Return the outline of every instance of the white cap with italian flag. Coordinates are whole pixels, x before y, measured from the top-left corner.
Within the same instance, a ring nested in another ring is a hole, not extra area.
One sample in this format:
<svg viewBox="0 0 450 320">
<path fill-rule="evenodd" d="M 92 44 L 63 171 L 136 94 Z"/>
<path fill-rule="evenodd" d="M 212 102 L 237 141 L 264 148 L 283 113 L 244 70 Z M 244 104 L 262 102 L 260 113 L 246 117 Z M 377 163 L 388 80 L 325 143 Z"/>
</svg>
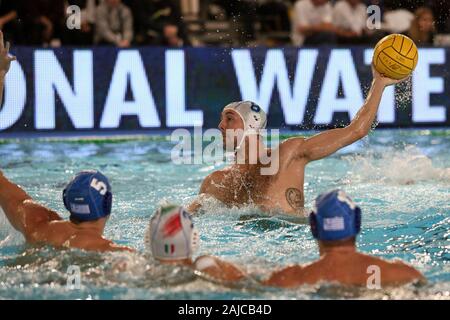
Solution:
<svg viewBox="0 0 450 320">
<path fill-rule="evenodd" d="M 197 248 L 199 239 L 198 234 L 194 226 L 191 216 L 182 206 L 172 205 L 166 205 L 159 208 L 151 219 L 145 237 L 146 248 L 150 250 L 154 258 L 160 260 L 182 260 L 191 258 Z"/>
</svg>

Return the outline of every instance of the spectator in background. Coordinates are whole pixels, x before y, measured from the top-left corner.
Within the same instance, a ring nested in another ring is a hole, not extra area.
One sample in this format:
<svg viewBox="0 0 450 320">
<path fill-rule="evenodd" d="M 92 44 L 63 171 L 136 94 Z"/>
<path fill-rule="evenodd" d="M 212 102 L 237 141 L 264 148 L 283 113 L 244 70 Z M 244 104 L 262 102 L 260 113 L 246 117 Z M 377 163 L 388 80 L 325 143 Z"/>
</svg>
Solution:
<svg viewBox="0 0 450 320">
<path fill-rule="evenodd" d="M 67 0 L 66 7 L 74 5 L 78 6 L 81 10 L 81 24 L 80 29 L 70 29 L 66 28 L 63 39 L 64 44 L 79 46 L 87 46 L 92 45 L 93 41 L 95 20 L 96 0 Z"/>
<path fill-rule="evenodd" d="M 434 16 L 438 18 L 436 19 L 435 20 L 435 26 L 437 30 L 435 30 L 439 33 L 450 33 L 450 1 L 446 0 L 442 0 L 440 1 L 433 1 L 432 6 L 432 10 L 433 8 Z"/>
<path fill-rule="evenodd" d="M 425 7 L 420 7 L 415 12 L 415 17 L 411 24 L 411 26 L 407 33 L 408 36 L 418 45 L 432 45 L 435 31 L 433 11 L 429 8 Z"/>
<path fill-rule="evenodd" d="M 5 38 L 9 41 L 15 42 L 19 36 L 19 24 L 17 19 L 18 15 L 17 8 L 17 3 L 14 1 L 10 1 L 0 0 L 0 29 L 4 34 Z"/>
<path fill-rule="evenodd" d="M 133 17 L 130 9 L 121 2 L 121 0 L 105 0 L 97 7 L 96 14 L 96 26 L 95 43 L 100 44 L 106 44 L 115 45 L 121 48 L 126 48 L 130 46 L 133 39 Z"/>
<path fill-rule="evenodd" d="M 65 26 L 65 3 L 61 0 L 33 0 L 32 3 L 25 0 L 19 1 L 19 15 L 23 20 L 23 26 L 25 43 L 31 45 L 58 46 Z"/>
<path fill-rule="evenodd" d="M 240 44 L 246 45 L 251 41 L 255 40 L 255 30 L 254 25 L 256 21 L 257 5 L 257 1 L 253 0 L 212 0 L 211 2 L 220 6 L 225 9 L 227 15 L 235 25 L 232 27 L 236 29 Z"/>
<path fill-rule="evenodd" d="M 340 0 L 335 5 L 333 9 L 333 25 L 341 30 L 337 41 L 342 44 L 358 44 L 367 42 L 367 9 L 366 5 L 362 3 L 362 0 Z"/>
<path fill-rule="evenodd" d="M 429 2 L 431 0 L 384 0 L 384 4 L 387 10 L 408 9 L 406 10 L 413 11 L 420 7 L 425 5 L 425 2 Z M 447 1 L 445 0 L 438 0 L 441 1 Z"/>
<path fill-rule="evenodd" d="M 261 32 L 271 32 L 290 31 L 290 27 L 288 9 L 287 5 L 283 1 L 279 0 L 267 0 L 265 1 L 260 1 L 260 5 L 258 9 L 258 15 L 261 22 Z"/>
<path fill-rule="evenodd" d="M 180 37 L 178 26 L 176 24 L 172 24 L 168 23 L 163 28 L 160 44 L 164 46 L 171 47 L 179 47 L 190 46 L 190 42 Z"/>
<path fill-rule="evenodd" d="M 185 43 L 187 42 L 185 27 L 182 20 L 180 6 L 174 0 L 134 0 L 132 6 L 132 10 L 134 14 L 136 34 L 136 43 L 140 45 L 150 44 L 155 45 L 160 45 L 161 41 L 165 41 L 165 35 L 172 35 L 175 29 L 174 26 L 176 26 L 176 33 L 181 40 Z M 164 30 L 165 26 L 169 26 L 167 30 Z M 172 37 L 171 41 L 175 39 Z"/>
<path fill-rule="evenodd" d="M 290 42 L 291 25 L 290 21 L 288 5 L 282 0 L 259 0 L 259 6 L 257 10 L 257 18 L 260 24 L 258 43 L 268 47 L 273 47 L 282 46 Z"/>
<path fill-rule="evenodd" d="M 336 40 L 336 35 L 334 26 L 332 24 L 333 9 L 328 0 L 298 0 L 294 6 L 293 19 L 293 34 L 292 36 L 294 45 L 300 46 L 302 45 L 333 44 Z"/>
<path fill-rule="evenodd" d="M 339 38 L 339 42 L 352 43 L 360 43 L 362 38 L 366 32 L 367 16 L 367 8 L 365 4 L 363 4 L 361 0 L 339 0 L 335 5 L 333 9 L 333 24 L 338 28 L 342 29 L 342 34 Z"/>
</svg>

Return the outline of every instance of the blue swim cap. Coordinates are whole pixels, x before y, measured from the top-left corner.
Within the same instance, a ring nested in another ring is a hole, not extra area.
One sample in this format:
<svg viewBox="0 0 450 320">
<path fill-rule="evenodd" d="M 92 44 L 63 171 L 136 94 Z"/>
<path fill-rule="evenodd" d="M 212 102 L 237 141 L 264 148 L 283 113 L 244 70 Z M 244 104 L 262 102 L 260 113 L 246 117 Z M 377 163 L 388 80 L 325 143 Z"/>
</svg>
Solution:
<svg viewBox="0 0 450 320">
<path fill-rule="evenodd" d="M 63 192 L 63 197 L 64 205 L 71 215 L 70 217 L 79 221 L 93 221 L 108 216 L 111 212 L 112 200 L 111 187 L 106 177 L 98 171 L 82 171 L 75 176 L 67 185 Z"/>
<path fill-rule="evenodd" d="M 316 199 L 314 208 L 309 217 L 311 231 L 314 237 L 319 240 L 330 241 L 342 240 L 356 236 L 360 232 L 361 218 L 361 209 L 341 190 L 333 190 L 333 191 L 320 195 Z"/>
</svg>

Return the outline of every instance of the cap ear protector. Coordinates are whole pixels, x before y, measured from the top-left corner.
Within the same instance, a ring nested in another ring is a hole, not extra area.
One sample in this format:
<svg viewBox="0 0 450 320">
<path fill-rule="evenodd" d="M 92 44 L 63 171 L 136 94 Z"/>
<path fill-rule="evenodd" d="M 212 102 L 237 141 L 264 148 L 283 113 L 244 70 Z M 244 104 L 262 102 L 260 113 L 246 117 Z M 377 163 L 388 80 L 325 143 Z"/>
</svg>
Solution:
<svg viewBox="0 0 450 320">
<path fill-rule="evenodd" d="M 359 233 L 361 229 L 361 211 L 360 207 L 357 206 L 355 209 L 355 225 L 356 233 Z"/>
<path fill-rule="evenodd" d="M 243 122 L 244 128 L 243 127 L 244 133 L 257 132 L 262 129 L 265 129 L 267 122 L 267 116 L 263 109 L 258 105 L 251 101 L 240 101 L 238 102 L 233 102 L 225 106 L 223 110 L 233 110 L 239 115 Z"/>
<path fill-rule="evenodd" d="M 108 216 L 111 214 L 112 208 L 112 204 L 113 196 L 111 192 L 109 191 L 108 190 L 104 196 L 103 207 L 103 209 L 107 216 Z"/>
<path fill-rule="evenodd" d="M 183 215 L 191 221 L 192 230 L 191 237 L 191 250 L 193 254 L 197 249 L 198 249 L 200 241 L 200 238 L 199 233 L 197 229 L 194 225 L 192 217 L 190 213 L 183 208 L 182 209 Z"/>
<path fill-rule="evenodd" d="M 64 188 L 62 196 L 63 198 L 63 202 L 66 209 L 70 212 L 70 210 L 68 202 L 66 196 L 67 192 L 67 188 L 68 187 Z"/>
<path fill-rule="evenodd" d="M 104 212 L 107 214 L 105 215 L 110 215 L 112 208 L 112 204 L 113 196 L 111 192 L 110 191 L 106 191 L 104 198 L 102 207 Z M 70 212 L 70 210 L 71 210 L 67 200 L 66 193 L 67 195 L 67 189 L 66 187 L 63 191 L 63 202 L 66 209 Z"/>
<path fill-rule="evenodd" d="M 309 217 L 309 221 L 311 232 L 314 238 L 317 239 L 318 237 L 317 222 L 316 218 L 316 214 L 314 210 L 310 212 Z"/>
</svg>

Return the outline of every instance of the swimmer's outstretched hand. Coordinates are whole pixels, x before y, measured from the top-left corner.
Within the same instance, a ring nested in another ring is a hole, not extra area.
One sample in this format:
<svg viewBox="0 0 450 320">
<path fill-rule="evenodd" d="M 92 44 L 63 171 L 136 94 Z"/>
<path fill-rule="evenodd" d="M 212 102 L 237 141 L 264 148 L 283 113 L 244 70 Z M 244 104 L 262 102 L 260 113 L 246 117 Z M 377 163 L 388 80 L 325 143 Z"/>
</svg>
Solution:
<svg viewBox="0 0 450 320">
<path fill-rule="evenodd" d="M 374 81 L 380 82 L 386 87 L 392 85 L 397 84 L 406 80 L 411 77 L 410 76 L 410 75 L 402 79 L 398 80 L 393 79 L 386 77 L 378 72 L 374 67 L 372 64 L 372 72 Z"/>
<path fill-rule="evenodd" d="M 10 47 L 10 43 L 6 41 L 6 47 L 5 45 L 2 31 L 0 31 L 0 74 L 4 75 L 9 71 L 10 65 L 11 62 L 16 60 L 16 57 L 9 54 Z"/>
</svg>

